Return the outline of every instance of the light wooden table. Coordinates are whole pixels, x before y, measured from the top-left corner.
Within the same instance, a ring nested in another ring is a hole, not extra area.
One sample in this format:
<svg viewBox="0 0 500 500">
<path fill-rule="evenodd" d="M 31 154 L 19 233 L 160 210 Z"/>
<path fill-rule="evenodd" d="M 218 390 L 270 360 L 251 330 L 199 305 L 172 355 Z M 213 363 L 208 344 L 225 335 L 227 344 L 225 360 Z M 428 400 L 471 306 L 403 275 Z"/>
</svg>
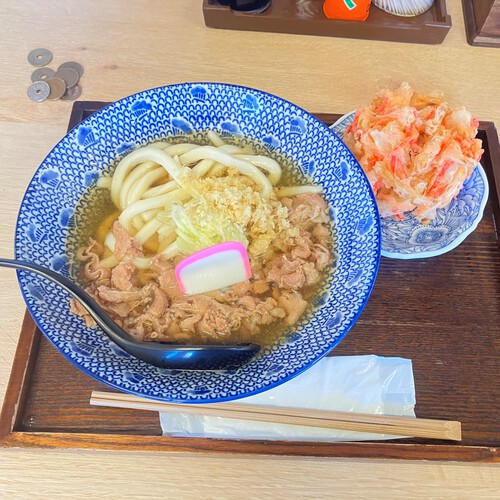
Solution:
<svg viewBox="0 0 500 500">
<path fill-rule="evenodd" d="M 0 46 L 1 83 L 0 88 L 0 256 L 13 257 L 13 239 L 17 211 L 24 191 L 38 164 L 65 133 L 72 103 L 57 101 L 38 104 L 27 100 L 26 91 L 32 70 L 25 57 L 32 48 L 45 47 L 54 53 L 52 68 L 67 60 L 79 61 L 85 68 L 82 99 L 110 101 L 147 88 L 184 81 L 219 81 L 253 86 L 282 96 L 313 112 L 346 112 L 367 101 L 383 82 L 407 80 L 421 90 L 441 89 L 450 102 L 463 103 L 480 119 L 500 123 L 500 50 L 467 46 L 460 0 L 447 0 L 454 25 L 443 44 L 435 46 L 303 36 L 225 31 L 205 28 L 202 17 L 201 0 L 18 0 L 0 0 L 1 41 Z M 167 455 L 154 454 L 2 449 L 0 453 L 0 498 L 112 497 L 229 498 L 341 497 L 498 498 L 500 487 L 500 469 L 492 465 L 471 464 L 225 456 Z M 0 340 L 0 396 L 3 400 L 25 307 L 13 271 L 0 270 L 2 325 Z"/>
</svg>

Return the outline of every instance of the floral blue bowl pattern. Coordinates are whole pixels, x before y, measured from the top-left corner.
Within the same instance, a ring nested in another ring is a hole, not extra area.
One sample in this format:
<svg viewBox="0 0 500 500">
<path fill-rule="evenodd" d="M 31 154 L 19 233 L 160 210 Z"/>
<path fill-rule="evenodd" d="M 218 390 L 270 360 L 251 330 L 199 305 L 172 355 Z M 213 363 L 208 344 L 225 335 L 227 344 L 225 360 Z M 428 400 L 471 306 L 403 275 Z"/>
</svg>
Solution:
<svg viewBox="0 0 500 500">
<path fill-rule="evenodd" d="M 445 253 L 455 248 L 470 234 L 474 231 L 482 218 L 489 191 L 487 178 L 483 168 L 479 163 L 472 175 L 464 184 L 463 188 L 454 200 L 446 207 L 437 210 L 436 217 L 427 224 L 423 224 L 410 213 L 405 214 L 405 220 L 397 220 L 392 217 L 381 217 L 382 239 L 382 256 L 393 258 L 406 259 L 434 257 Z M 355 112 L 352 112 L 343 116 L 335 123 L 331 127 L 338 136 L 342 138 L 347 127 L 353 122 Z"/>
<path fill-rule="evenodd" d="M 100 330 L 87 328 L 80 319 L 69 313 L 69 295 L 40 277 L 19 270 L 18 276 L 24 299 L 39 328 L 59 351 L 77 367 L 102 382 L 123 391 L 158 400 L 195 403 L 229 400 L 261 392 L 282 383 L 306 369 L 333 349 L 349 331 L 365 306 L 375 281 L 380 258 L 380 225 L 376 203 L 362 169 L 346 147 L 328 127 L 297 106 L 272 95 L 253 89 L 217 83 L 193 83 L 161 87 L 127 97 L 92 115 L 66 135 L 47 156 L 33 177 L 20 207 L 15 242 L 16 257 L 50 267 L 67 276 L 75 276 L 66 242 L 69 230 L 79 223 L 79 212 L 74 211 L 78 201 L 84 199 L 101 171 L 112 168 L 121 157 L 138 146 L 169 136 L 179 137 L 212 128 L 224 135 L 239 134 L 262 142 L 267 150 L 293 159 L 301 170 L 323 186 L 335 227 L 336 238 L 334 245 L 337 258 L 323 293 L 315 305 L 315 312 L 275 345 L 262 350 L 253 360 L 239 369 L 201 372 L 159 369 L 132 357 L 119 348 Z"/>
</svg>

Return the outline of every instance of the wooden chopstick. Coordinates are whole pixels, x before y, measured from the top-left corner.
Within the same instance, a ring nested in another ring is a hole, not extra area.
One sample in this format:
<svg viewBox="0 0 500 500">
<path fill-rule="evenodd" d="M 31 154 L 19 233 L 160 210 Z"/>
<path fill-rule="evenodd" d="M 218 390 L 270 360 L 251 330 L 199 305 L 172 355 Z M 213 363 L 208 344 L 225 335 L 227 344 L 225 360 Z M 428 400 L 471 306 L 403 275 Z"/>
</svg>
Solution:
<svg viewBox="0 0 500 500">
<path fill-rule="evenodd" d="M 181 404 L 160 402 L 122 393 L 116 393 L 92 391 L 90 405 L 146 410 L 161 412 L 179 412 L 190 414 L 236 419 L 325 428 L 343 430 L 435 439 L 461 441 L 461 423 L 457 421 L 452 421 L 394 416 L 390 416 L 295 408 L 232 403 L 192 404 Z"/>
</svg>

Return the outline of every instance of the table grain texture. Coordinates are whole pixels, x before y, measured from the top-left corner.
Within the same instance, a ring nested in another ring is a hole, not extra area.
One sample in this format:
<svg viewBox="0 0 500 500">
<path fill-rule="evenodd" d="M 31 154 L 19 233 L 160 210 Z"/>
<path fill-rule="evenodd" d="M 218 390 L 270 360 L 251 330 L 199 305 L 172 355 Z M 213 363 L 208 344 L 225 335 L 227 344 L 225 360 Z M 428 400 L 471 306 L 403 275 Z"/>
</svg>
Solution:
<svg viewBox="0 0 500 500">
<path fill-rule="evenodd" d="M 32 70 L 25 57 L 32 48 L 45 47 L 54 53 L 52 68 L 72 59 L 84 65 L 82 100 L 112 101 L 146 88 L 185 81 L 218 81 L 252 86 L 282 96 L 313 112 L 346 112 L 367 101 L 383 83 L 406 80 L 425 92 L 439 88 L 452 103 L 463 103 L 477 118 L 500 125 L 500 49 L 468 46 L 460 0 L 446 1 L 453 25 L 442 45 L 423 45 L 322 37 L 243 32 L 208 29 L 203 24 L 201 0 L 88 0 L 84 2 L 72 0 L 0 0 L 1 39 L 0 130 L 1 177 L 0 190 L 0 256 L 12 257 L 16 215 L 23 193 L 38 164 L 65 133 L 72 103 L 58 101 L 36 104 L 25 97 Z M 497 465 L 479 464 L 244 456 L 81 451 L 0 449 L 0 498 L 212 498 L 379 498 L 499 498 L 500 470 Z M 0 339 L 0 404 L 3 400 L 25 308 L 13 271 L 0 270 L 0 311 L 4 314 Z"/>
</svg>

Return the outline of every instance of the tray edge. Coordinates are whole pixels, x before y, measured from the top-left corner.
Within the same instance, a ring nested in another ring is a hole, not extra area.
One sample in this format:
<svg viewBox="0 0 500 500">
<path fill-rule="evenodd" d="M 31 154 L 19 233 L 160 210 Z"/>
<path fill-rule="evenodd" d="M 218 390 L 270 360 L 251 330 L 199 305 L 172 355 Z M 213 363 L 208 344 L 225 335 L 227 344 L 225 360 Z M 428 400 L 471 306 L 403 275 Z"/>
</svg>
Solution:
<svg viewBox="0 0 500 500">
<path fill-rule="evenodd" d="M 372 27 L 361 22 L 328 19 L 311 21 L 307 19 L 296 18 L 292 21 L 295 26 L 305 26 L 305 30 L 298 32 L 294 27 L 273 27 L 271 30 L 268 26 L 275 23 L 265 17 L 259 18 L 256 25 L 249 26 L 255 18 L 248 14 L 240 13 L 236 16 L 230 16 L 229 8 L 215 4 L 210 0 L 203 0 L 202 7 L 205 25 L 210 28 L 219 29 L 273 33 L 314 36 L 327 36 L 332 37 L 383 41 L 435 45 L 443 42 L 452 26 L 452 20 L 447 11 L 445 0 L 437 0 L 432 7 L 443 19 L 434 19 L 426 24 L 409 29 L 396 26 L 379 26 L 383 33 L 382 36 L 373 37 L 368 34 Z M 419 35 L 424 31 L 428 32 L 429 40 L 419 40 Z M 220 16 L 221 14 L 235 23 L 228 25 Z M 352 23 L 356 23 L 358 29 L 351 33 Z M 319 33 L 308 26 L 315 26 L 320 28 Z M 323 28 L 328 25 L 328 29 Z M 336 34 L 335 30 L 340 30 Z"/>
<path fill-rule="evenodd" d="M 132 451 L 157 451 L 175 453 L 245 454 L 258 455 L 328 457 L 412 460 L 429 460 L 475 462 L 500 462 L 500 453 L 499 448 L 488 446 L 467 446 L 443 444 L 384 443 L 374 442 L 308 443 L 224 440 L 191 438 L 175 438 L 160 436 L 141 436 L 122 434 L 104 434 L 16 431 L 16 425 L 20 418 L 29 389 L 29 381 L 36 362 L 36 355 L 42 335 L 36 326 L 28 311 L 26 311 L 3 406 L 0 415 L 0 447 L 82 449 L 94 449 Z M 493 122 L 481 121 L 480 128 L 486 135 L 492 167 L 500 160 L 500 150 L 497 132 Z M 69 131 L 81 121 L 85 112 L 98 110 L 108 103 L 95 101 L 75 101 L 68 127 Z M 333 123 L 340 115 L 332 113 L 312 113 L 319 119 L 329 124 Z M 500 194 L 500 176 L 491 174 L 494 181 L 498 201 Z M 496 219 L 500 220 L 500 208 L 498 203 L 494 205 Z M 264 443 L 265 450 L 260 449 Z"/>
<path fill-rule="evenodd" d="M 479 34 L 479 30 L 476 22 L 476 18 L 472 4 L 474 0 L 462 0 L 462 6 L 467 43 L 472 46 L 496 48 L 500 47 L 500 37 L 494 38 L 492 37 L 491 41 L 487 40 L 476 40 L 476 38 Z"/>
</svg>

